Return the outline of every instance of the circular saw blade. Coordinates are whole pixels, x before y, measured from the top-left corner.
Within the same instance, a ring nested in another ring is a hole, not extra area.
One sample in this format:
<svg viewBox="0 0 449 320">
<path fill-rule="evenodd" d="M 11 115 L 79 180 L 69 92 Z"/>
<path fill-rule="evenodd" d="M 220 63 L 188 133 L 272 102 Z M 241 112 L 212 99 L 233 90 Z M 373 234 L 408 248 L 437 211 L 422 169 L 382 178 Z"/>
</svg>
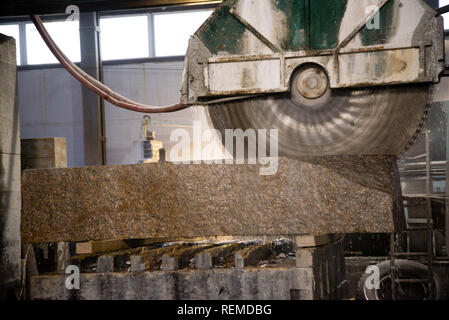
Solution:
<svg viewBox="0 0 449 320">
<path fill-rule="evenodd" d="M 209 106 L 209 114 L 214 127 L 222 132 L 226 129 L 278 129 L 278 145 L 279 155 L 293 158 L 315 156 L 360 155 L 398 155 L 406 150 L 417 137 L 427 116 L 431 99 L 431 87 L 427 85 L 408 85 L 406 86 L 380 87 L 361 89 L 332 89 L 328 97 L 316 105 L 311 106 L 295 99 L 289 93 L 261 97 Z"/>
</svg>

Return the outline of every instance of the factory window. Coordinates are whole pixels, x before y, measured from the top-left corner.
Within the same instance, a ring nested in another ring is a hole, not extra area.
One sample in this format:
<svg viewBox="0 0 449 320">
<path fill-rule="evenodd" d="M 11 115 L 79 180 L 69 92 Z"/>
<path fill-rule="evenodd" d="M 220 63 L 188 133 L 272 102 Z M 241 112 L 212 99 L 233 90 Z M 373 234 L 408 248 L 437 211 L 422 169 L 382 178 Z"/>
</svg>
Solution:
<svg viewBox="0 0 449 320">
<path fill-rule="evenodd" d="M 148 15 L 117 17 L 110 17 L 100 18 L 101 55 L 103 60 L 108 60 L 129 59 L 149 57 L 150 56 L 149 47 Z"/>
<path fill-rule="evenodd" d="M 188 41 L 191 35 L 193 35 L 205 20 L 209 17 L 213 10 L 203 10 L 199 11 L 182 12 L 170 13 L 160 13 L 154 14 L 154 25 L 155 55 L 156 57 L 185 55 L 188 45 Z"/>
<path fill-rule="evenodd" d="M 80 62 L 80 46 L 79 25 L 79 21 L 58 21 L 56 22 L 45 22 L 45 26 L 53 39 L 65 55 L 74 62 Z M 31 22 L 26 25 L 26 45 L 27 63 L 31 65 L 40 64 L 58 63 L 57 59 L 56 59 L 48 48 L 35 27 Z"/>
<path fill-rule="evenodd" d="M 445 30 L 449 30 L 449 13 L 447 13 L 443 15 L 444 21 L 444 28 Z M 443 6 L 449 5 L 449 0 L 440 0 L 440 7 L 445 7 Z"/>
<path fill-rule="evenodd" d="M 20 38 L 19 25 L 17 24 L 11 24 L 7 25 L 0 25 L 0 33 L 15 38 L 16 42 L 16 53 L 17 65 L 21 65 L 20 52 Z"/>
</svg>

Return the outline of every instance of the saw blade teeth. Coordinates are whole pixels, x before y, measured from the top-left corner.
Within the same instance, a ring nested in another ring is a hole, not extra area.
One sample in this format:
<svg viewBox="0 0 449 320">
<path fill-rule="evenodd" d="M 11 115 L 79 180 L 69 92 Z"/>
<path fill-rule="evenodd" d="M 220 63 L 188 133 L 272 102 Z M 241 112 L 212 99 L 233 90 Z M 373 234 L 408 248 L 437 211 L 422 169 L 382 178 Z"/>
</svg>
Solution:
<svg viewBox="0 0 449 320">
<path fill-rule="evenodd" d="M 380 88 L 334 91 L 328 100 L 316 107 L 312 105 L 301 105 L 291 99 L 289 94 L 274 95 L 269 97 L 260 97 L 250 100 L 228 103 L 211 107 L 209 112 L 213 125 L 219 130 L 240 128 L 244 130 L 251 128 L 256 129 L 279 129 L 280 155 L 295 157 L 327 155 L 369 155 L 379 154 L 398 155 L 408 149 L 421 131 L 427 117 L 431 99 L 431 91 L 428 85 L 415 85 Z"/>
<path fill-rule="evenodd" d="M 401 152 L 400 157 L 403 157 L 406 152 L 411 148 L 418 138 L 424 129 L 426 123 L 430 114 L 432 102 L 433 102 L 433 98 L 435 93 L 435 85 L 431 85 L 429 88 L 429 92 L 428 97 L 426 108 L 424 112 L 420 123 L 417 128 L 415 133 L 412 137 L 405 149 Z"/>
</svg>

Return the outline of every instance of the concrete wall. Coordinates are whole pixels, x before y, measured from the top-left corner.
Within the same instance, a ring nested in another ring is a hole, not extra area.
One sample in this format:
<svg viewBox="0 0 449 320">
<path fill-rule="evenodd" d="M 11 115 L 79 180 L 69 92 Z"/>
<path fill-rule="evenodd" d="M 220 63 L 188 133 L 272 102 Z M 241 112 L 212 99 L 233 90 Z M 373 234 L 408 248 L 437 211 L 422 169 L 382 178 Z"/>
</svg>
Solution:
<svg viewBox="0 0 449 320">
<path fill-rule="evenodd" d="M 18 72 L 19 97 L 19 103 L 21 127 L 21 135 L 22 139 L 56 137 L 65 137 L 67 141 L 68 166 L 81 166 L 84 164 L 82 114 L 82 100 L 81 85 L 75 80 L 62 68 L 53 68 L 51 69 L 41 69 L 21 71 Z"/>
<path fill-rule="evenodd" d="M 7 297 L 13 297 L 18 286 L 21 274 L 20 255 L 21 250 L 20 231 L 21 195 L 20 172 L 20 147 L 18 107 L 16 103 L 16 64 L 15 43 L 14 39 L 0 34 L 0 299 Z"/>
<path fill-rule="evenodd" d="M 121 252 L 114 255 L 99 255 L 95 264 L 92 255 L 90 265 L 96 268 L 86 270 L 81 259 L 73 258 L 69 263 L 77 266 L 81 269 L 79 290 L 69 290 L 64 284 L 68 276 L 64 274 L 50 274 L 31 277 L 30 291 L 31 299 L 51 300 L 209 300 L 341 300 L 347 297 L 347 286 L 344 253 L 341 239 L 324 235 L 319 237 L 301 236 L 296 237 L 296 246 L 287 239 L 278 240 L 273 243 L 261 243 L 257 245 L 250 245 L 236 242 L 218 244 L 213 248 L 206 245 L 193 244 L 187 247 L 180 248 L 175 244 L 166 246 L 167 251 L 154 248 L 140 248 L 139 253 L 119 259 Z M 130 260 L 131 267 L 121 268 L 118 260 Z M 296 247 L 296 257 L 285 257 L 293 253 L 289 246 Z M 218 262 L 220 257 L 227 263 Z M 162 264 L 155 262 L 162 260 Z"/>
<path fill-rule="evenodd" d="M 84 166 L 84 152 L 82 116 L 82 96 L 80 84 L 75 80 L 61 67 L 41 69 L 23 70 L 18 71 L 20 118 L 21 116 L 21 134 L 23 138 L 65 137 L 67 142 L 68 167 Z M 104 73 L 105 83 L 113 89 L 127 97 L 140 102 L 155 105 L 165 105 L 179 102 L 183 61 L 159 62 L 104 66 Z M 120 109 L 106 102 L 106 127 L 108 164 L 132 164 L 137 163 L 143 158 L 142 143 L 143 136 L 142 121 L 143 114 Z M 152 128 L 156 133 L 156 139 L 164 142 L 164 147 L 169 150 L 176 142 L 170 142 L 170 133 L 177 128 L 185 128 L 191 132 L 193 119 L 204 119 L 205 114 L 201 108 L 193 108 L 170 114 L 152 115 Z"/>
</svg>

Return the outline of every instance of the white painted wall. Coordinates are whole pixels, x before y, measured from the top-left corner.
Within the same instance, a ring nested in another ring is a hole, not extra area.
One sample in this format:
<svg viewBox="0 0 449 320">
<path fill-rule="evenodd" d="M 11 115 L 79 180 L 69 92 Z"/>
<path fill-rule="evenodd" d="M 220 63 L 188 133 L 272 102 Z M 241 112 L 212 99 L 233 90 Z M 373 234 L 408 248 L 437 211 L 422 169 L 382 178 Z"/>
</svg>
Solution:
<svg viewBox="0 0 449 320">
<path fill-rule="evenodd" d="M 118 66 L 109 66 L 104 68 L 104 77 L 106 85 L 126 97 L 142 103 L 158 106 L 179 103 L 183 62 L 170 62 L 168 63 L 155 63 L 133 64 Z M 126 164 L 137 163 L 143 157 L 142 146 L 143 133 L 142 124 L 143 114 L 133 112 L 118 108 L 106 102 L 106 120 L 107 152 L 108 164 Z M 152 130 L 156 132 L 156 139 L 163 141 L 166 148 L 170 146 L 170 133 L 174 126 L 183 125 L 191 126 L 193 118 L 192 111 L 187 109 L 176 113 L 159 115 L 159 114 L 150 115 L 154 126 Z"/>
<path fill-rule="evenodd" d="M 65 137 L 67 141 L 68 166 L 80 166 L 84 165 L 83 145 L 82 108 L 82 97 L 80 84 L 76 81 L 62 68 L 56 68 L 52 69 L 26 70 L 18 71 L 20 125 L 22 139 L 33 138 L 56 137 Z"/>
</svg>

